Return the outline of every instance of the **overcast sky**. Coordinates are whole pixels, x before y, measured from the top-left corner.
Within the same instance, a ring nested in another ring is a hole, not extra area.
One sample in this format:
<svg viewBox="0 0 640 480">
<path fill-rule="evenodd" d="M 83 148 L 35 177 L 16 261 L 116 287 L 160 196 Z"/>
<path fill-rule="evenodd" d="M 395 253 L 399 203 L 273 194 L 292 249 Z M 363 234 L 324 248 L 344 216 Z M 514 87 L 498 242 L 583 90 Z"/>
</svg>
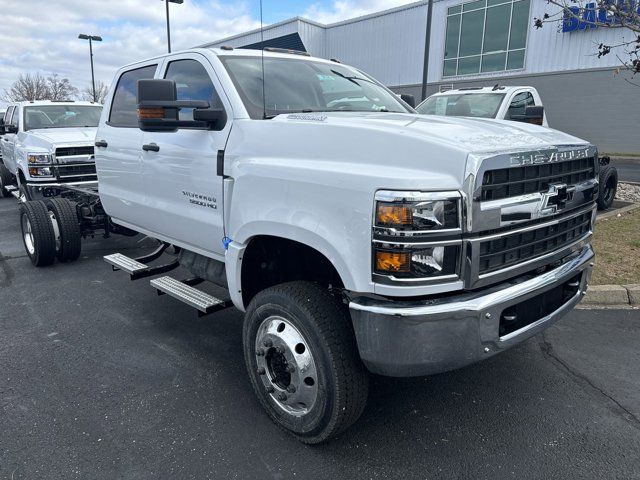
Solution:
<svg viewBox="0 0 640 480">
<path fill-rule="evenodd" d="M 97 79 L 110 84 L 116 69 L 122 65 L 166 52 L 165 6 L 163 0 L 2 0 L 3 7 L 0 16 L 0 93 L 9 87 L 20 73 L 40 72 L 46 76 L 56 72 L 82 90 L 90 85 L 88 42 L 77 39 L 78 32 L 103 36 L 104 42 L 94 44 L 94 57 Z M 201 44 L 259 27 L 259 0 L 185 0 L 183 5 L 171 4 L 172 48 L 176 50 Z M 326 23 L 347 19 L 414 1 L 410 0 L 317 0 L 313 1 L 281 0 L 263 0 L 264 20 L 266 24 L 280 21 L 298 15 Z"/>
</svg>

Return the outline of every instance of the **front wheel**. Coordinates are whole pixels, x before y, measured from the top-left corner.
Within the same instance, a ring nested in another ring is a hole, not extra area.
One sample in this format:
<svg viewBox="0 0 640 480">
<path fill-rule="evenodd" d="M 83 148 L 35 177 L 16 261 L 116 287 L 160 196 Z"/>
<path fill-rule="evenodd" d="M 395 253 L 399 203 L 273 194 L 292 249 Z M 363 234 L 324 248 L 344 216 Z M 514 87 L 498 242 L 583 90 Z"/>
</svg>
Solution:
<svg viewBox="0 0 640 480">
<path fill-rule="evenodd" d="M 368 394 L 368 374 L 360 361 L 348 311 L 341 301 L 320 285 L 307 282 L 291 282 L 266 289 L 256 295 L 250 304 L 245 317 L 243 332 L 243 341 L 245 360 L 254 390 L 262 405 L 274 422 L 305 443 L 314 444 L 323 442 L 343 431 L 358 419 L 365 407 Z"/>
<path fill-rule="evenodd" d="M 617 191 L 618 177 L 617 169 L 614 166 L 608 165 L 601 169 L 599 177 L 599 192 L 597 200 L 598 210 L 604 210 L 610 208 L 614 200 Z"/>
</svg>

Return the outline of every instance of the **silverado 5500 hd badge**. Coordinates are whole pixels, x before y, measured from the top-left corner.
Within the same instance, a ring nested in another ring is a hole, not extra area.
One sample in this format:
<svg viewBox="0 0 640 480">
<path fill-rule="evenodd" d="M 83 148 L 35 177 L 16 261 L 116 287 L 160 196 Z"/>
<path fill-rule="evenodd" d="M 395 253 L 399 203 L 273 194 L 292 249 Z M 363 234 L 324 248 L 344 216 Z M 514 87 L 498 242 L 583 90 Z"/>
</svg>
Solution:
<svg viewBox="0 0 640 480">
<path fill-rule="evenodd" d="M 187 191 L 182 191 L 183 196 L 187 197 L 190 204 L 192 204 L 210 208 L 217 209 L 217 200 L 215 197 L 196 193 Z"/>
</svg>

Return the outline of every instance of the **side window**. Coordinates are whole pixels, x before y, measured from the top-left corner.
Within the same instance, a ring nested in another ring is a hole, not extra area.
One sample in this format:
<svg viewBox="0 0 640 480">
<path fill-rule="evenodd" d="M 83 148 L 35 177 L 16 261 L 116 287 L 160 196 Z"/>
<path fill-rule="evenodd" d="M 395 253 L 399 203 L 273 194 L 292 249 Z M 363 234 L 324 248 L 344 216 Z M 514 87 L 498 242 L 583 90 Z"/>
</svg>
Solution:
<svg viewBox="0 0 640 480">
<path fill-rule="evenodd" d="M 515 116 L 517 117 L 525 114 L 525 108 L 528 106 L 534 106 L 535 102 L 533 96 L 530 92 L 521 92 L 514 97 L 508 109 L 507 119 L 511 119 Z"/>
<path fill-rule="evenodd" d="M 176 83 L 177 95 L 177 100 L 201 100 L 208 101 L 212 108 L 222 108 L 222 104 L 209 75 L 201 63 L 195 60 L 188 59 L 170 62 L 165 75 L 165 79 L 172 80 Z M 180 109 L 179 114 L 179 120 L 193 120 L 193 109 Z"/>
<path fill-rule="evenodd" d="M 137 81 L 141 79 L 153 79 L 154 77 L 157 65 L 151 65 L 125 72 L 119 78 L 112 102 L 109 120 L 110 125 L 116 127 L 138 127 L 137 108 Z"/>
</svg>

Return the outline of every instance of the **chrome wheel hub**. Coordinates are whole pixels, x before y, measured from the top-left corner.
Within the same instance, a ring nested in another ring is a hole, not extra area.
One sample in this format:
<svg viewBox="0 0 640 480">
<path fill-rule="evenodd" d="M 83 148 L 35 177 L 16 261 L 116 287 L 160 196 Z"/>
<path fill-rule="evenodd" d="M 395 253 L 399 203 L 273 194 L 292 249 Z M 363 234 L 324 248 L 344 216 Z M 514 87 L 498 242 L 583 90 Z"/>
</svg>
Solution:
<svg viewBox="0 0 640 480">
<path fill-rule="evenodd" d="M 27 216 L 28 215 L 22 215 L 21 222 L 22 229 L 25 246 L 30 256 L 35 253 L 34 241 L 31 224 Z"/>
<path fill-rule="evenodd" d="M 255 355 L 257 366 L 257 372 L 266 391 L 280 408 L 291 415 L 300 416 L 307 414 L 312 408 L 316 401 L 318 393 L 318 382 L 316 364 L 309 345 L 298 329 L 286 319 L 278 316 L 271 316 L 264 320 L 258 329 L 255 345 Z"/>
</svg>

